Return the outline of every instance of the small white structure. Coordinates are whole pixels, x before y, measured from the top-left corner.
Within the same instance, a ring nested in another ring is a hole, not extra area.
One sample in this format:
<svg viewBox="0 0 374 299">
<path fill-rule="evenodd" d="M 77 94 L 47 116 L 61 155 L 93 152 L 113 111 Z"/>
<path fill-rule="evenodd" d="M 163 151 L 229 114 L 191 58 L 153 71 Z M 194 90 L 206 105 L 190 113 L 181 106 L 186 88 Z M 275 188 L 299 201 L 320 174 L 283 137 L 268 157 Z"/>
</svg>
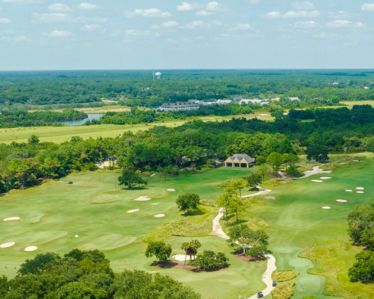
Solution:
<svg viewBox="0 0 374 299">
<path fill-rule="evenodd" d="M 299 101 L 300 101 L 302 100 L 298 97 L 288 97 L 288 100 L 292 102 Z"/>
<path fill-rule="evenodd" d="M 215 102 L 219 105 L 228 105 L 232 103 L 233 101 L 230 99 L 220 99 Z"/>
<path fill-rule="evenodd" d="M 193 102 L 187 101 L 189 102 L 182 102 L 170 103 L 166 103 L 160 106 L 157 110 L 159 111 L 163 111 L 167 112 L 168 111 L 172 112 L 185 111 L 189 111 L 198 110 L 200 109 L 200 105 Z"/>
</svg>

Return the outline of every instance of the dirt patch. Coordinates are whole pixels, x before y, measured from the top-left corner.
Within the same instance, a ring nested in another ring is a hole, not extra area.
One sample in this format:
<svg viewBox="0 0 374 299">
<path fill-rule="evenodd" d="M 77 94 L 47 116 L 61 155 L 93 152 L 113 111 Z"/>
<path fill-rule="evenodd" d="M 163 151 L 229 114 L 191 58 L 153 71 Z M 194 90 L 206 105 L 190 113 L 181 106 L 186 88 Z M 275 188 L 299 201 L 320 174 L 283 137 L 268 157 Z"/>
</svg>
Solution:
<svg viewBox="0 0 374 299">
<path fill-rule="evenodd" d="M 146 196 L 141 196 L 137 198 L 136 197 L 135 201 L 142 202 L 150 201 L 152 199 L 150 197 Z"/>
</svg>

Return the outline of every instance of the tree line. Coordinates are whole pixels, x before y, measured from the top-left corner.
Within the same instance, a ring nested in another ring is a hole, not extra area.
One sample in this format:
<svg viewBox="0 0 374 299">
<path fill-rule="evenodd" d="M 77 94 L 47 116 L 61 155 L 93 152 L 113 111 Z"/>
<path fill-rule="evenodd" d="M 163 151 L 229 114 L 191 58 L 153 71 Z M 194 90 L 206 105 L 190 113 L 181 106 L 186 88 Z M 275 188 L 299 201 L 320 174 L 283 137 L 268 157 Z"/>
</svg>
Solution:
<svg viewBox="0 0 374 299">
<path fill-rule="evenodd" d="M 96 169 L 98 163 L 108 159 L 115 159 L 120 167 L 132 172 L 159 171 L 167 175 L 175 175 L 182 170 L 198 170 L 204 167 L 216 167 L 231 154 L 244 153 L 256 158 L 258 165 L 268 163 L 272 165 L 275 175 L 281 164 L 287 165 L 287 171 L 295 173 L 295 154 L 307 154 L 309 159 L 323 162 L 327 161 L 331 152 L 336 153 L 363 151 L 374 151 L 374 109 L 370 107 L 361 107 L 357 109 L 348 110 L 349 116 L 346 123 L 330 121 L 322 127 L 318 120 L 311 122 L 295 121 L 286 116 L 272 123 L 256 120 L 236 119 L 224 122 L 210 122 L 193 121 L 176 128 L 157 127 L 144 132 L 133 133 L 127 132 L 117 138 L 102 138 L 85 140 L 75 136 L 69 141 L 61 144 L 43 143 L 35 136 L 31 137 L 27 143 L 0 144 L 0 194 L 10 190 L 30 187 L 38 184 L 45 179 L 57 179 L 65 176 L 73 171 L 90 170 Z M 331 115 L 336 115 L 340 110 L 331 110 Z M 344 116 L 347 112 L 341 109 Z"/>
<path fill-rule="evenodd" d="M 71 109 L 66 109 L 61 112 L 46 111 L 42 111 L 28 112 L 24 110 L 7 110 L 3 109 L 0 113 L 0 127 L 4 128 L 23 127 L 42 126 L 57 125 L 61 125 L 62 122 L 69 121 L 73 121 L 80 120 L 84 119 L 88 117 L 85 113 Z"/>
<path fill-rule="evenodd" d="M 0 298 L 7 299 L 40 298 L 53 299 L 73 299 L 80 298 L 113 299 L 135 298 L 142 299 L 157 298 L 184 299 L 199 299 L 200 295 L 168 276 L 157 274 L 151 274 L 141 271 L 136 271 L 125 270 L 121 273 L 114 273 L 110 266 L 110 261 L 99 251 L 82 251 L 75 249 L 63 256 L 53 253 L 38 254 L 35 258 L 26 261 L 21 265 L 16 277 L 9 280 L 5 277 L 0 277 Z"/>
</svg>

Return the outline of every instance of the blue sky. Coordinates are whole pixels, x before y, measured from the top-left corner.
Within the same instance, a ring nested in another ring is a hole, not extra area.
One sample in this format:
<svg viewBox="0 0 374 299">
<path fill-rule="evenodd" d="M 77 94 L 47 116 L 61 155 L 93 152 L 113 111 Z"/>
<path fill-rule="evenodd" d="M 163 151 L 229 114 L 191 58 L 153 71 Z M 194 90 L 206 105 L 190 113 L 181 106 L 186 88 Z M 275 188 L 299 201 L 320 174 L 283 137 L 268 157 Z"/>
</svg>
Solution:
<svg viewBox="0 0 374 299">
<path fill-rule="evenodd" d="M 86 69 L 149 69 L 184 68 L 374 68 L 374 0 L 325 0 L 303 1 L 273 0 L 219 0 L 215 1 L 135 0 L 131 1 L 113 0 L 64 1 L 34 0 L 0 0 L 0 70 Z"/>
</svg>

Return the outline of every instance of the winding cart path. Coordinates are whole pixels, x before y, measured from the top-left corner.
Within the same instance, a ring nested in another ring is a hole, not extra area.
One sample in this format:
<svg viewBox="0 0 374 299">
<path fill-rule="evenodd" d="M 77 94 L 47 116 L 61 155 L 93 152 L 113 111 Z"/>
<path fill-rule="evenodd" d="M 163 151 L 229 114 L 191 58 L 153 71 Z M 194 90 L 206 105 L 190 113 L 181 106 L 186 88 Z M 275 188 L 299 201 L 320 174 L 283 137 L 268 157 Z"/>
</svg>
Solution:
<svg viewBox="0 0 374 299">
<path fill-rule="evenodd" d="M 267 268 L 265 272 L 263 273 L 262 280 L 266 286 L 266 288 L 261 291 L 265 297 L 270 294 L 273 290 L 274 289 L 273 285 L 272 274 L 276 269 L 276 260 L 274 256 L 269 254 L 270 255 L 266 255 L 267 261 Z M 228 240 L 229 236 L 224 232 L 220 223 L 220 220 L 223 218 L 224 214 L 224 209 L 220 208 L 218 213 L 217 215 L 213 220 L 212 234 L 223 239 Z M 257 299 L 257 293 L 247 298 L 250 299 Z"/>
</svg>

